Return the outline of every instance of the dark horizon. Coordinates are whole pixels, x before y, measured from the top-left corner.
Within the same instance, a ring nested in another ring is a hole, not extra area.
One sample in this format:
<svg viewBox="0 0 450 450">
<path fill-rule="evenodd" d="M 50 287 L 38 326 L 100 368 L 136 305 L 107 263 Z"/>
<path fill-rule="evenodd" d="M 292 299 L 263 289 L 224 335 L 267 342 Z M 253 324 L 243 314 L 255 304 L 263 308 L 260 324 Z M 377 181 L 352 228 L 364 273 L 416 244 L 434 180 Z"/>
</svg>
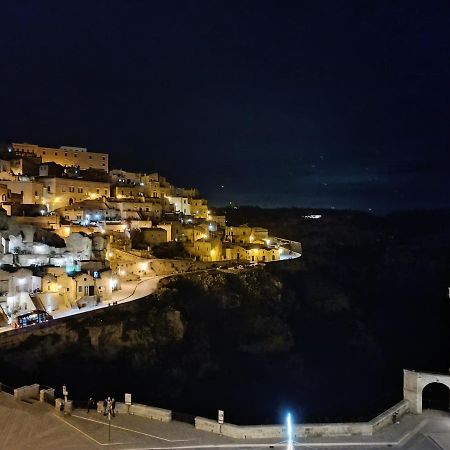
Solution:
<svg viewBox="0 0 450 450">
<path fill-rule="evenodd" d="M 45 1 L 41 2 L 5 0 L 0 8 L 3 20 L 0 32 L 4 70 L 0 76 L 0 95 L 3 107 L 0 113 L 0 142 L 29 142 L 51 146 L 81 146 L 111 155 L 111 167 L 139 171 L 159 171 L 176 185 L 196 185 L 212 205 L 253 204 L 268 207 L 304 207 L 352 209 L 383 213 L 399 209 L 450 208 L 449 109 L 447 103 L 450 92 L 450 3 L 444 2 L 427 3 L 378 1 L 367 5 L 357 1 L 308 3 L 304 2 L 183 2 L 99 1 L 94 3 Z"/>
</svg>

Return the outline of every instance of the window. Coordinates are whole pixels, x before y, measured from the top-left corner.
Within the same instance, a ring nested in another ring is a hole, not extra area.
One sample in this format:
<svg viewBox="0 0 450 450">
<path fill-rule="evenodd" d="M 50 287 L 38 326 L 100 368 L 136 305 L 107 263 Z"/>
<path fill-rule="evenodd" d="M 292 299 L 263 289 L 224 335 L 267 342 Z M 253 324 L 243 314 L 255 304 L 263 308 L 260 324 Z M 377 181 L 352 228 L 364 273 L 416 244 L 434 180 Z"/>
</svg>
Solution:
<svg viewBox="0 0 450 450">
<path fill-rule="evenodd" d="M 42 154 L 45 155 L 46 153 L 46 151 L 43 151 Z"/>
<path fill-rule="evenodd" d="M 90 154 L 89 159 L 92 159 L 92 156 Z"/>
<path fill-rule="evenodd" d="M 107 189 L 104 189 L 104 194 L 107 195 L 108 191 Z"/>
<path fill-rule="evenodd" d="M 69 192 L 74 192 L 74 187 L 72 186 L 69 187 Z"/>
<path fill-rule="evenodd" d="M 83 188 L 78 188 L 78 193 L 83 193 Z"/>
<path fill-rule="evenodd" d="M 51 187 L 49 186 L 47 186 L 47 192 L 50 193 L 51 191 Z"/>
<path fill-rule="evenodd" d="M 97 194 L 100 194 L 100 190 L 98 187 L 96 190 Z"/>
<path fill-rule="evenodd" d="M 78 286 L 78 292 L 80 292 L 81 294 L 82 290 L 82 286 Z"/>
<path fill-rule="evenodd" d="M 6 196 L 4 193 L 2 196 L 2 201 L 6 201 Z"/>
<path fill-rule="evenodd" d="M 59 153 L 55 152 L 55 156 L 58 156 L 58 154 Z"/>
<path fill-rule="evenodd" d="M 76 154 L 74 154 L 74 156 L 76 159 L 78 155 Z"/>
<path fill-rule="evenodd" d="M 66 153 L 64 155 L 66 158 L 68 154 Z"/>
<path fill-rule="evenodd" d="M 105 159 L 104 155 L 102 158 L 103 162 Z"/>
<path fill-rule="evenodd" d="M 38 196 L 38 192 L 36 190 L 35 192 L 35 196 Z"/>
</svg>

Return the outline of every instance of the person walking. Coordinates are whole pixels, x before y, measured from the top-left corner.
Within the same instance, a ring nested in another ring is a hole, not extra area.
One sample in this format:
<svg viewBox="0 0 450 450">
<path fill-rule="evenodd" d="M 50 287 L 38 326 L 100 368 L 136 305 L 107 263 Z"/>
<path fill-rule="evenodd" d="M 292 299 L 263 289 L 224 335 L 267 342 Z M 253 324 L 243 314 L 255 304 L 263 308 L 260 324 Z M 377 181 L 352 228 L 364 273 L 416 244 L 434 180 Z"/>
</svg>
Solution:
<svg viewBox="0 0 450 450">
<path fill-rule="evenodd" d="M 106 416 L 107 412 L 107 399 L 105 398 L 103 402 L 103 415 Z"/>
<path fill-rule="evenodd" d="M 87 413 L 89 413 L 91 408 L 95 407 L 94 406 L 94 402 L 92 398 L 93 397 L 90 397 L 87 404 Z"/>
<path fill-rule="evenodd" d="M 112 416 L 115 417 L 115 410 L 116 402 L 114 398 L 112 398 L 111 402 Z"/>
</svg>

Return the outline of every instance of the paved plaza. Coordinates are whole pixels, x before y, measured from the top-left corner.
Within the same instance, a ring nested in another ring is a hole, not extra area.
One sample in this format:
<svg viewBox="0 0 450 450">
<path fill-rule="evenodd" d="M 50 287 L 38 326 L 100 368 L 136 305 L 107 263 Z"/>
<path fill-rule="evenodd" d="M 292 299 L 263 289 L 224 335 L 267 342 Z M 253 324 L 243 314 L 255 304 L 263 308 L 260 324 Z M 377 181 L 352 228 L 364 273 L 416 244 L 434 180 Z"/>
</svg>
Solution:
<svg viewBox="0 0 450 450">
<path fill-rule="evenodd" d="M 192 425 L 179 422 L 163 423 L 134 415 L 118 414 L 111 422 L 110 431 L 106 417 L 94 411 L 75 410 L 71 416 L 63 416 L 48 405 L 37 402 L 31 404 L 18 401 L 8 394 L 0 393 L 0 450 L 57 450 L 65 449 L 82 450 L 106 448 L 121 450 L 174 449 L 281 449 L 286 448 L 286 443 L 275 440 L 239 440 L 196 430 Z M 373 436 L 354 436 L 334 438 L 308 438 L 294 444 L 296 449 L 333 449 L 346 448 L 371 450 L 372 449 L 399 448 L 407 450 L 427 450 L 450 449 L 450 414 L 436 411 L 427 411 L 422 416 L 407 415 L 401 419 L 400 423 L 388 427 Z"/>
</svg>

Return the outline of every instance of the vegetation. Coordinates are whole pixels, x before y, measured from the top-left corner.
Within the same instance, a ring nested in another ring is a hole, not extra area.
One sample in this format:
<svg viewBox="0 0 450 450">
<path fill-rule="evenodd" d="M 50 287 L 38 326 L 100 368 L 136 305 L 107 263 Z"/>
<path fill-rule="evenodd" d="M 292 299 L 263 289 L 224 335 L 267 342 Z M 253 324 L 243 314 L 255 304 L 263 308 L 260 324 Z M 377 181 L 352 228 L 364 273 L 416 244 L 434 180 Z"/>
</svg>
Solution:
<svg viewBox="0 0 450 450">
<path fill-rule="evenodd" d="M 189 256 L 185 249 L 184 245 L 180 242 L 170 241 L 172 242 L 163 243 L 152 246 L 151 251 L 152 255 L 157 258 L 164 259 L 176 259 L 180 258 L 181 259 L 188 258 Z"/>
<path fill-rule="evenodd" d="M 322 211 L 323 219 L 307 220 L 300 209 L 266 210 L 255 208 L 241 208 L 227 213 L 233 224 L 245 223 L 266 226 L 278 235 L 303 242 L 302 259 L 275 263 L 234 274 L 221 271 L 200 273 L 163 280 L 157 293 L 148 299 L 68 320 L 62 328 L 49 328 L 48 336 L 35 336 L 0 354 L 0 370 L 4 383 L 11 384 L 38 382 L 58 387 L 66 382 L 78 399 L 112 394 L 121 399 L 123 392 L 132 392 L 137 401 L 215 418 L 217 409 L 225 409 L 228 420 L 240 423 L 271 423 L 280 421 L 285 408 L 290 407 L 300 421 L 333 420 L 358 420 L 372 417 L 399 400 L 402 394 L 402 368 L 447 371 L 449 366 L 449 303 L 448 296 L 450 240 L 450 213 L 445 211 L 395 214 L 384 217 L 355 212 Z"/>
</svg>

